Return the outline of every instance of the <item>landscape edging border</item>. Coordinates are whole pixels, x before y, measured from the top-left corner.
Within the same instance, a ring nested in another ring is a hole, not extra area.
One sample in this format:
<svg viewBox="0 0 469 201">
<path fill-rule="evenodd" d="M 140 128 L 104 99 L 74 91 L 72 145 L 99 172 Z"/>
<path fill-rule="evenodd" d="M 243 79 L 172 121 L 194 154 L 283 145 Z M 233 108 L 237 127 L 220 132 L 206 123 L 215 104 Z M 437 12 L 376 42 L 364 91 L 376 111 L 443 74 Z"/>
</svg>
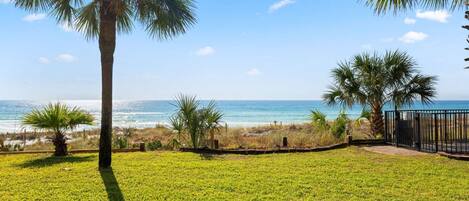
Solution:
<svg viewBox="0 0 469 201">
<path fill-rule="evenodd" d="M 279 153 L 291 153 L 312 152 L 316 152 L 329 150 L 343 148 L 347 147 L 350 145 L 347 143 L 337 143 L 339 144 L 335 144 L 327 146 L 311 148 L 290 148 L 268 149 L 263 149 L 265 150 L 259 149 L 212 149 L 206 148 L 200 149 L 188 148 L 184 148 L 178 149 L 182 152 L 190 152 L 202 154 L 227 154 L 250 155 L 270 154 Z"/>
<path fill-rule="evenodd" d="M 445 152 L 437 152 L 438 155 L 446 157 L 450 159 L 466 161 L 469 161 L 469 155 L 459 154 L 453 154 Z"/>
<path fill-rule="evenodd" d="M 54 150 L 42 150 L 38 151 L 18 151 L 4 152 L 0 152 L 0 155 L 8 155 L 27 154 L 50 154 L 54 153 Z M 88 153 L 97 153 L 100 151 L 97 149 L 81 149 L 79 150 L 71 150 L 67 152 L 71 154 Z M 112 152 L 115 153 L 120 153 L 135 152 L 139 152 L 142 150 L 138 149 L 113 149 Z"/>
</svg>

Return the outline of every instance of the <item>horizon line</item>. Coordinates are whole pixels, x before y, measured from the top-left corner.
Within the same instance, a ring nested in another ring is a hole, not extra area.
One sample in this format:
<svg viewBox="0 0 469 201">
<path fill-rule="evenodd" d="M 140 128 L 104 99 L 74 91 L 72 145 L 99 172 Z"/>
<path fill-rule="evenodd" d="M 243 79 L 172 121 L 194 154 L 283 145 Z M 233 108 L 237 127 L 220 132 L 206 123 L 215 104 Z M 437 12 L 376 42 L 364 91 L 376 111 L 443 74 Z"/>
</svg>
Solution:
<svg viewBox="0 0 469 201">
<path fill-rule="evenodd" d="M 210 100 L 219 101 L 324 101 L 321 99 L 209 99 L 201 98 L 200 101 L 212 101 Z M 54 101 L 58 102 L 63 101 L 101 101 L 101 99 L 0 99 L 0 101 L 42 101 Z M 173 101 L 176 99 L 114 99 L 113 102 L 116 101 Z M 469 99 L 436 99 L 433 101 L 469 101 Z M 422 102 L 418 100 L 417 100 L 414 102 Z"/>
</svg>

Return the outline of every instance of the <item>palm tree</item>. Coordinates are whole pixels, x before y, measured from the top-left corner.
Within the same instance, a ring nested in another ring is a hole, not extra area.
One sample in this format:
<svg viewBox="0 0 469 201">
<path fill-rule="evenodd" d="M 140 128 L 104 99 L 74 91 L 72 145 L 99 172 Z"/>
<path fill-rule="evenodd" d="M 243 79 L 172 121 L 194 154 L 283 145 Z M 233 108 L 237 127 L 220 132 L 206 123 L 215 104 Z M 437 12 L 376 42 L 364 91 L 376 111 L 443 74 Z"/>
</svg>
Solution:
<svg viewBox="0 0 469 201">
<path fill-rule="evenodd" d="M 370 54 L 366 53 L 354 56 L 351 61 L 341 62 L 332 72 L 334 83 L 324 95 L 323 98 L 326 103 L 330 105 L 334 105 L 339 104 L 345 107 L 350 107 L 354 104 L 359 104 L 371 108 L 371 122 L 373 135 L 383 134 L 384 128 L 382 110 L 384 105 L 388 103 L 393 103 L 398 107 L 412 104 L 415 99 L 419 98 L 422 103 L 430 103 L 435 95 L 435 87 L 436 77 L 421 75 L 417 69 L 416 64 L 413 58 L 406 53 L 398 51 L 388 51 L 382 56 L 375 54 Z"/>
<path fill-rule="evenodd" d="M 99 164 L 99 168 L 107 168 L 111 166 L 112 114 L 112 85 L 114 54 L 116 43 L 116 37 L 117 33 L 127 33 L 131 31 L 133 27 L 133 20 L 140 22 L 151 37 L 161 39 L 169 39 L 179 34 L 185 33 L 188 27 L 197 22 L 193 12 L 195 8 L 193 0 L 91 0 L 87 1 L 79 0 L 14 0 L 15 6 L 33 12 L 49 12 L 56 18 L 59 23 L 64 23 L 74 25 L 77 30 L 84 33 L 86 39 L 94 39 L 98 38 L 101 55 L 102 81 L 102 108 L 100 141 Z"/>
<path fill-rule="evenodd" d="M 94 117 L 90 114 L 77 107 L 70 107 L 64 104 L 58 103 L 53 104 L 51 103 L 46 106 L 40 110 L 39 109 L 35 109 L 31 112 L 23 117 L 22 124 L 30 126 L 39 129 L 50 131 L 55 133 L 55 136 L 52 141 L 55 147 L 54 156 L 64 156 L 68 154 L 65 133 L 68 130 L 72 130 L 79 125 L 93 125 Z"/>
<path fill-rule="evenodd" d="M 200 107 L 200 102 L 193 96 L 180 95 L 177 98 L 174 105 L 178 108 L 176 112 L 171 119 L 172 124 L 174 129 L 177 129 L 177 133 L 184 133 L 188 134 L 193 148 L 198 149 L 202 144 L 204 139 L 207 134 L 210 134 L 212 148 L 213 146 L 214 134 L 221 126 L 221 120 L 223 116 L 221 112 L 217 110 L 215 102 L 211 101 L 208 105 L 204 107 Z"/>
</svg>

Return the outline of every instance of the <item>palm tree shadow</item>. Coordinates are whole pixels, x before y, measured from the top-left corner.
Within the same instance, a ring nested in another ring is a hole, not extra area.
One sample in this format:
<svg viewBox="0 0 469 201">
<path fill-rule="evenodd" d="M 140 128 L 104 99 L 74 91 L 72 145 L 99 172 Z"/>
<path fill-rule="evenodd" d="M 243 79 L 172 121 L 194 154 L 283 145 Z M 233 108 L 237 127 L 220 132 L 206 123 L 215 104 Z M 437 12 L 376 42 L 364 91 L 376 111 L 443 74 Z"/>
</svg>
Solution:
<svg viewBox="0 0 469 201">
<path fill-rule="evenodd" d="M 202 160 L 211 160 L 216 159 L 217 156 L 220 156 L 220 154 L 204 153 L 200 153 L 200 156 Z"/>
<path fill-rule="evenodd" d="M 113 201 L 123 201 L 125 200 L 118 183 L 113 172 L 112 168 L 109 168 L 105 169 L 100 169 L 99 171 L 102 179 L 105 186 L 106 191 L 108 196 L 108 200 Z"/>
<path fill-rule="evenodd" d="M 84 162 L 93 161 L 96 156 L 67 156 L 61 157 L 49 156 L 49 157 L 30 160 L 18 165 L 19 167 L 24 168 L 40 168 L 48 166 L 52 166 L 57 164 L 66 163 L 77 163 Z"/>
</svg>

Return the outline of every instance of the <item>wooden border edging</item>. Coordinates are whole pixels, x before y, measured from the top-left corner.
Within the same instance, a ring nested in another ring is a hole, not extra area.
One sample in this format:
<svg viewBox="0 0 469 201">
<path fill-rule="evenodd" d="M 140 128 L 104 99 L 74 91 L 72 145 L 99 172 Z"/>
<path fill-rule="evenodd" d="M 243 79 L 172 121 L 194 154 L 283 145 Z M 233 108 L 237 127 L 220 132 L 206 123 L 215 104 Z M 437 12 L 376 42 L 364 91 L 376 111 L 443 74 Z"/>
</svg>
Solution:
<svg viewBox="0 0 469 201">
<path fill-rule="evenodd" d="M 385 140 L 383 139 L 359 139 L 357 140 L 352 140 L 351 145 L 385 145 L 387 144 Z"/>
<path fill-rule="evenodd" d="M 452 154 L 444 152 L 437 152 L 438 155 L 446 157 L 452 159 L 458 160 L 469 161 L 469 155 L 457 154 Z"/>
<path fill-rule="evenodd" d="M 25 154 L 46 154 L 46 153 L 50 154 L 54 153 L 54 150 L 42 150 L 38 151 L 20 151 L 4 152 L 0 152 L 0 155 L 6 155 Z M 67 152 L 71 154 L 88 153 L 97 153 L 100 151 L 97 149 L 81 149 L 79 150 L 71 150 Z M 113 149 L 112 152 L 115 153 L 120 153 L 135 152 L 139 152 L 142 150 L 138 149 Z"/>
<path fill-rule="evenodd" d="M 181 148 L 180 151 L 185 152 L 190 152 L 202 154 L 229 154 L 252 155 L 266 154 L 281 153 L 287 153 L 310 152 L 316 152 L 329 150 L 348 147 L 348 143 L 338 143 L 340 144 L 336 144 L 328 146 L 312 148 L 291 148 L 269 149 L 262 150 L 256 149 L 218 149 L 218 150 L 206 148 L 202 149 L 185 148 Z"/>
</svg>

